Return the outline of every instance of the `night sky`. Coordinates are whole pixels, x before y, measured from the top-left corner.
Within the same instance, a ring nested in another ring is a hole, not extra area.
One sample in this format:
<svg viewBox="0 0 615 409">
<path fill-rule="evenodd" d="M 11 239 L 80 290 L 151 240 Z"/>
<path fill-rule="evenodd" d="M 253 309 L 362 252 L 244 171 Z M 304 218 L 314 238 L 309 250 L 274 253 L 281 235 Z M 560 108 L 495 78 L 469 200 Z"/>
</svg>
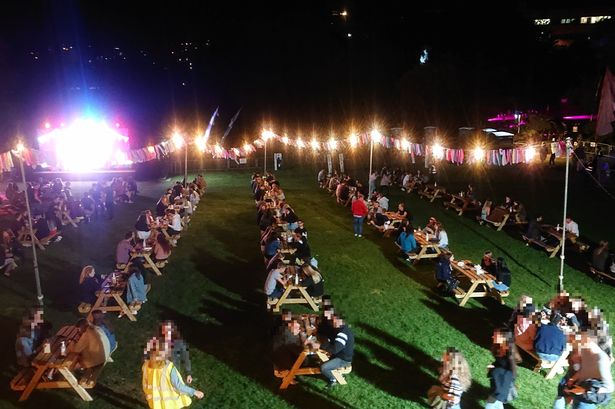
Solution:
<svg viewBox="0 0 615 409">
<path fill-rule="evenodd" d="M 539 33 L 530 18 L 532 2 L 511 2 L 486 8 L 474 2 L 456 2 L 455 6 L 441 1 L 415 2 L 292 1 L 244 2 L 239 1 L 149 2 L 116 1 L 50 2 L 11 1 L 0 4 L 0 137 L 4 140 L 18 133 L 32 135 L 44 120 L 57 122 L 88 114 L 119 121 L 130 128 L 134 145 L 160 140 L 175 122 L 187 129 L 202 128 L 218 105 L 221 116 L 212 136 L 220 136 L 233 113 L 244 107 L 229 143 L 253 136 L 263 124 L 270 124 L 281 131 L 324 134 L 330 130 L 340 131 L 353 123 L 361 128 L 376 119 L 387 126 L 404 126 L 414 130 L 430 124 L 450 129 L 476 124 L 501 111 L 531 108 L 557 110 L 563 97 L 576 109 L 591 113 L 598 80 L 613 56 L 585 43 L 557 53 L 549 44 L 538 41 Z M 575 2 L 540 2 L 545 10 L 575 6 Z M 426 48 L 430 56 L 426 65 L 419 64 L 419 55 Z M 584 6 L 607 7 L 609 2 L 583 2 Z"/>
</svg>

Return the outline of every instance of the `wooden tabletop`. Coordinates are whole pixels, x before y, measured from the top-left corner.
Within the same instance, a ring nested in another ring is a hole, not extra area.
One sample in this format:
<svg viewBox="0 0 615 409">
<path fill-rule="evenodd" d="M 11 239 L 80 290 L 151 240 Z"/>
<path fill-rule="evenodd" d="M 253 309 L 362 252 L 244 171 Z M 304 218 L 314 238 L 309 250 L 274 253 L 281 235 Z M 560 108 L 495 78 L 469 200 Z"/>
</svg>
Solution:
<svg viewBox="0 0 615 409">
<path fill-rule="evenodd" d="M 61 354 L 61 344 L 64 340 L 67 352 L 69 347 L 69 345 L 78 341 L 81 335 L 80 329 L 75 326 L 65 326 L 58 331 L 58 333 L 44 342 L 37 350 L 32 361 L 32 365 L 38 367 L 56 367 L 69 365 L 74 361 L 74 357 L 70 357 L 68 352 L 63 356 Z M 49 342 L 49 352 L 45 353 L 45 344 Z"/>
<path fill-rule="evenodd" d="M 439 241 L 434 239 L 433 241 L 432 238 L 430 234 L 430 240 L 428 241 L 427 242 L 426 235 L 423 231 L 417 230 L 414 233 L 416 242 L 423 247 L 438 247 Z"/>
<path fill-rule="evenodd" d="M 470 261 L 466 260 L 459 261 L 455 260 L 451 262 L 451 267 L 456 271 L 462 274 L 467 277 L 473 282 L 480 282 L 495 281 L 496 279 L 494 276 L 488 273 L 484 270 L 479 270 L 482 272 L 479 274 L 475 266 L 475 264 Z M 463 262 L 462 266 L 458 265 Z"/>
</svg>

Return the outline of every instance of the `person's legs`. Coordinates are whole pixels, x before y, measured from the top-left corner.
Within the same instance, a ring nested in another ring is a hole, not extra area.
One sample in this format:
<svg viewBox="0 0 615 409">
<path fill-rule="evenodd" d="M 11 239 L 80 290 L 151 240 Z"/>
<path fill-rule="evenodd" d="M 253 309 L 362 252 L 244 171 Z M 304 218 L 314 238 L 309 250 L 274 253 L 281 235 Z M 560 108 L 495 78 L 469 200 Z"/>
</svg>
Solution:
<svg viewBox="0 0 615 409">
<path fill-rule="evenodd" d="M 510 290 L 509 289 L 509 287 L 502 283 L 493 282 L 493 286 L 496 290 L 501 292 Z"/>
<path fill-rule="evenodd" d="M 540 360 L 546 361 L 553 362 L 557 361 L 560 357 L 560 355 L 552 354 L 547 354 L 539 352 L 536 352 L 536 354 L 542 359 Z"/>
<path fill-rule="evenodd" d="M 489 396 L 485 404 L 485 409 L 503 409 L 504 407 L 502 402 L 496 399 L 492 396 Z"/>
<path fill-rule="evenodd" d="M 582 402 L 580 397 L 575 397 L 575 398 L 572 404 L 572 409 L 594 409 L 598 406 L 596 404 L 592 403 Z"/>
<path fill-rule="evenodd" d="M 362 236 L 363 232 L 363 223 L 364 219 L 365 218 L 361 217 L 356 219 L 358 219 L 357 225 L 358 223 L 358 235 L 361 236 Z"/>
<path fill-rule="evenodd" d="M 332 373 L 333 370 L 344 367 L 350 365 L 350 363 L 339 358 L 333 358 L 326 362 L 321 365 L 321 371 L 322 375 L 328 379 L 329 383 L 333 383 L 336 381 Z"/>
<path fill-rule="evenodd" d="M 566 402 L 564 397 L 560 396 L 558 396 L 555 400 L 553 405 L 553 409 L 565 409 L 566 407 Z"/>
<path fill-rule="evenodd" d="M 358 222 L 359 218 L 353 216 L 353 228 L 355 236 L 356 236 L 360 233 L 358 231 L 359 229 Z"/>
</svg>

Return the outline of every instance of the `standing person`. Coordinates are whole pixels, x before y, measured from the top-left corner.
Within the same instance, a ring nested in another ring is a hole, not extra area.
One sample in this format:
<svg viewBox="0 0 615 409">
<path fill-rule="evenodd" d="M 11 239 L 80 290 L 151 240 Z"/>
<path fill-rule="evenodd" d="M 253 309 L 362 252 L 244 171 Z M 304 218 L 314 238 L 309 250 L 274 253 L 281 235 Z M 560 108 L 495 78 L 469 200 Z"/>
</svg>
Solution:
<svg viewBox="0 0 615 409">
<path fill-rule="evenodd" d="M 501 329 L 495 329 L 493 336 L 492 353 L 495 360 L 489 367 L 488 375 L 490 380 L 490 387 L 489 396 L 485 405 L 485 409 L 500 409 L 504 408 L 504 404 L 513 400 L 516 396 L 516 391 L 514 383 L 517 369 L 514 357 L 515 355 L 515 346 L 512 333 L 506 331 Z"/>
<path fill-rule="evenodd" d="M 608 257 L 609 257 L 608 249 L 609 245 L 608 241 L 602 240 L 597 248 L 593 251 L 592 256 L 592 267 L 597 270 L 601 272 L 605 272 L 606 270 Z"/>
<path fill-rule="evenodd" d="M 104 187 L 105 203 L 105 207 L 107 214 L 107 215 L 110 220 L 113 219 L 114 215 L 115 197 L 115 190 L 114 190 L 112 185 L 108 185 Z"/>
<path fill-rule="evenodd" d="M 154 338 L 148 342 L 146 352 L 146 359 L 142 367 L 142 385 L 148 405 L 150 409 L 177 409 L 189 406 L 192 402 L 191 397 L 195 397 L 202 400 L 204 393 L 189 386 L 184 383 L 182 378 L 175 366 L 169 359 L 169 346 L 165 345 L 164 341 Z"/>
<path fill-rule="evenodd" d="M 193 380 L 192 376 L 191 363 L 188 346 L 181 336 L 176 324 L 170 320 L 166 320 L 161 324 L 160 331 L 162 338 L 167 345 L 170 345 L 171 349 L 171 358 L 175 367 L 179 370 L 182 370 L 186 377 L 186 382 L 189 386 Z"/>
<path fill-rule="evenodd" d="M 557 145 L 558 145 L 554 138 L 550 144 L 550 149 L 549 166 L 551 167 L 555 165 L 555 161 L 557 149 Z"/>
<path fill-rule="evenodd" d="M 369 176 L 369 181 L 368 179 L 369 184 L 368 185 L 369 189 L 369 193 L 367 194 L 371 195 L 375 190 L 376 192 L 376 181 L 378 176 L 376 171 L 373 171 Z"/>
<path fill-rule="evenodd" d="M 312 343 L 312 348 L 317 349 L 321 348 L 328 353 L 330 359 L 322 364 L 320 369 L 322 374 L 328 379 L 328 388 L 334 387 L 337 383 L 332 371 L 338 369 L 350 366 L 352 362 L 354 351 L 354 336 L 352 332 L 345 323 L 343 318 L 338 315 L 334 315 L 332 321 L 333 327 L 335 331 L 335 338 L 321 345 L 316 341 Z"/>
<path fill-rule="evenodd" d="M 354 236 L 357 237 L 362 237 L 363 232 L 363 228 L 364 218 L 368 215 L 368 210 L 367 205 L 362 194 L 358 193 L 357 199 L 352 202 L 351 208 L 353 216 Z"/>
<path fill-rule="evenodd" d="M 389 192 L 389 188 L 391 183 L 391 179 L 390 175 L 387 170 L 382 173 L 382 174 L 380 182 L 380 191 L 384 194 L 388 194 Z"/>
<path fill-rule="evenodd" d="M 451 254 L 447 252 L 444 252 L 439 255 L 437 260 L 435 276 L 437 283 L 437 288 L 443 293 L 448 295 L 455 288 L 452 288 L 451 284 L 453 280 L 451 264 Z"/>
<path fill-rule="evenodd" d="M 437 401 L 446 402 L 446 409 L 461 409 L 461 397 L 464 392 L 468 390 L 472 382 L 469 364 L 461 352 L 454 348 L 449 347 L 443 355 L 442 360 L 442 364 L 439 370 L 439 379 L 440 385 L 434 386 L 428 391 L 428 396 L 432 408 Z M 442 403 L 440 407 L 445 407 Z"/>
<path fill-rule="evenodd" d="M 317 178 L 317 182 L 319 183 L 319 187 L 324 187 L 326 180 L 326 171 L 323 167 L 318 173 Z"/>
</svg>

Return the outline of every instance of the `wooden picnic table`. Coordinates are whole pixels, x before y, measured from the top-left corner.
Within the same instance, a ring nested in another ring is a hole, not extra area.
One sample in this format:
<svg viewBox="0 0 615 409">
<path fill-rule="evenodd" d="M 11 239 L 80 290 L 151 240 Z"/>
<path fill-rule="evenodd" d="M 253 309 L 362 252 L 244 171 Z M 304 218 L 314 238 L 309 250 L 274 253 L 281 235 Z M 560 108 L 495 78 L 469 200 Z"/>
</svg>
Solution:
<svg viewBox="0 0 615 409">
<path fill-rule="evenodd" d="M 466 260 L 462 261 L 452 261 L 451 266 L 455 273 L 455 276 L 461 279 L 469 280 L 470 286 L 466 291 L 458 286 L 455 290 L 455 297 L 461 300 L 459 303 L 460 306 L 464 306 L 470 298 L 477 298 L 492 297 L 498 300 L 501 304 L 505 304 L 503 297 L 508 296 L 508 292 L 500 292 L 493 287 L 493 283 L 497 278 L 483 270 L 478 270 L 472 262 Z"/>
<path fill-rule="evenodd" d="M 156 265 L 152 258 L 152 248 L 144 248 L 131 252 L 131 261 L 136 258 L 143 258 L 145 261 L 144 265 L 146 268 L 150 268 L 154 271 L 156 275 L 160 276 L 163 274 L 160 270 Z M 130 265 L 130 261 L 126 266 L 124 272 L 128 272 L 128 269 Z"/>
<path fill-rule="evenodd" d="M 462 196 L 458 194 L 450 194 L 450 201 L 444 203 L 445 208 L 455 209 L 460 217 L 464 212 L 469 211 L 474 211 L 480 209 L 479 203 L 467 196 Z"/>
<path fill-rule="evenodd" d="M 79 356 L 75 353 L 68 352 L 62 355 L 61 346 L 63 340 L 67 351 L 70 345 L 77 342 L 82 334 L 76 326 L 65 326 L 54 336 L 48 340 L 35 351 L 31 364 L 31 368 L 24 368 L 11 382 L 11 389 L 22 392 L 19 402 L 27 400 L 34 389 L 45 389 L 72 388 L 85 401 L 93 401 L 92 396 L 85 390 L 93 387 L 102 367 L 91 368 L 76 376 L 75 369 Z M 52 369 L 62 376 L 63 380 L 48 379 L 45 376 Z M 49 349 L 45 352 L 45 345 L 48 341 Z"/>
<path fill-rule="evenodd" d="M 327 362 L 329 358 L 328 354 L 323 349 L 314 350 L 306 346 L 297 358 L 290 370 L 283 376 L 283 380 L 279 390 L 285 390 L 292 383 L 296 376 L 303 375 L 316 375 L 321 373 L 320 366 L 313 366 L 303 367 L 303 363 L 308 356 L 313 355 L 317 356 L 322 363 Z M 293 319 L 297 319 L 301 326 L 303 333 L 309 336 L 316 337 L 316 328 L 315 321 L 318 316 L 314 314 L 305 314 L 298 316 L 293 315 Z M 341 368 L 332 372 L 334 377 L 340 385 L 346 385 L 347 383 L 343 375 L 351 372 L 351 367 Z"/>
<path fill-rule="evenodd" d="M 407 218 L 402 216 L 397 212 L 395 211 L 388 211 L 383 214 L 390 220 L 393 221 L 399 221 L 404 220 Z"/>
<path fill-rule="evenodd" d="M 115 272 L 106 276 L 97 295 L 96 303 L 91 308 L 88 318 L 91 320 L 92 311 L 96 310 L 100 310 L 104 312 L 108 312 L 113 311 L 122 313 L 132 321 L 136 321 L 136 318 L 125 302 L 122 297 L 128 284 L 128 275 L 121 272 Z M 109 305 L 108 302 L 115 299 L 116 305 Z M 115 283 L 112 279 L 115 274 Z"/>
<path fill-rule="evenodd" d="M 318 301 L 309 295 L 306 287 L 301 285 L 299 278 L 299 272 L 295 266 L 289 264 L 286 270 L 285 274 L 288 280 L 286 287 L 284 292 L 277 302 L 273 307 L 273 312 L 279 312 L 283 304 L 307 304 L 314 311 L 319 311 Z"/>
<path fill-rule="evenodd" d="M 492 224 L 497 227 L 497 231 L 500 231 L 506 224 L 511 216 L 516 213 L 510 211 L 510 210 L 500 206 L 496 206 L 487 217 L 486 221 Z"/>
<path fill-rule="evenodd" d="M 437 198 L 441 198 L 446 191 L 444 187 L 433 184 L 427 184 L 421 192 L 420 190 L 417 194 L 423 198 L 429 199 L 430 202 L 433 202 Z"/>
<path fill-rule="evenodd" d="M 439 241 L 435 238 L 427 240 L 426 234 L 422 231 L 414 231 L 415 240 L 420 247 L 419 253 L 408 253 L 408 257 L 415 263 L 422 259 L 437 258 L 443 251 L 439 246 Z"/>
</svg>

